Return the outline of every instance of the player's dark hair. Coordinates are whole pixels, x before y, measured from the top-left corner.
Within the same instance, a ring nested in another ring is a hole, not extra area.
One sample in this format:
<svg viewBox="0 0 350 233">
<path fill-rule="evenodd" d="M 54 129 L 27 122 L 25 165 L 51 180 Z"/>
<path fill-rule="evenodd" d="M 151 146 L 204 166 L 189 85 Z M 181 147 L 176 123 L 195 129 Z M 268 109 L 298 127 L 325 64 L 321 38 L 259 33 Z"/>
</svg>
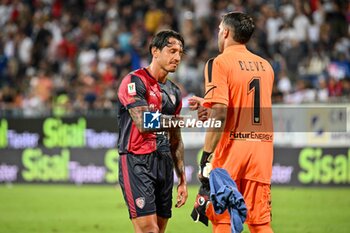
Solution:
<svg viewBox="0 0 350 233">
<path fill-rule="evenodd" d="M 255 27 L 253 18 L 246 14 L 241 12 L 232 12 L 225 14 L 222 19 L 223 25 L 224 25 L 230 28 L 234 33 L 233 40 L 242 44 L 246 44 L 250 39 L 254 31 Z"/>
<path fill-rule="evenodd" d="M 162 50 L 164 47 L 169 45 L 169 42 L 168 42 L 170 38 L 174 38 L 178 40 L 182 43 L 182 47 L 184 48 L 184 46 L 185 46 L 183 37 L 177 32 L 172 30 L 165 30 L 158 32 L 153 38 L 149 46 L 149 51 L 151 55 L 152 53 L 152 48 L 155 47 L 160 50 Z"/>
</svg>

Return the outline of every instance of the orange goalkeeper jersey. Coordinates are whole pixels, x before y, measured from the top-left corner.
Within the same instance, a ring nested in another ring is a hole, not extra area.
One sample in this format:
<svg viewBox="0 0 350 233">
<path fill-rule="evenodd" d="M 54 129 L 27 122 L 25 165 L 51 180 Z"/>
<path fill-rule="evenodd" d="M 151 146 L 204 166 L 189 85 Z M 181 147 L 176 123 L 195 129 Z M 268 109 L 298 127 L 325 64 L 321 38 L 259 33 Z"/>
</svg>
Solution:
<svg viewBox="0 0 350 233">
<path fill-rule="evenodd" d="M 273 149 L 273 131 L 271 97 L 274 78 L 274 74 L 271 65 L 264 59 L 248 51 L 245 45 L 233 45 L 225 49 L 224 52 L 215 58 L 208 61 L 205 68 L 205 86 L 206 92 L 204 98 L 204 106 L 211 108 L 213 104 L 218 103 L 227 105 L 228 109 L 226 120 L 225 130 L 214 152 L 213 167 L 221 167 L 226 169 L 230 174 L 233 179 L 246 179 L 253 180 L 264 183 L 270 183 L 272 171 Z"/>
</svg>

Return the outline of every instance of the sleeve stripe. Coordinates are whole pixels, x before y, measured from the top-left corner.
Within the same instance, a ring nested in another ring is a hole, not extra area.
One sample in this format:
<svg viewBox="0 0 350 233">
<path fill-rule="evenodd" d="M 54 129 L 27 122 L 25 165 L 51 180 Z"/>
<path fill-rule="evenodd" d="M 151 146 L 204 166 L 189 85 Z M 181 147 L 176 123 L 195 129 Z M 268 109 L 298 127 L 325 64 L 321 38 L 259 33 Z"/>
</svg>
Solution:
<svg viewBox="0 0 350 233">
<path fill-rule="evenodd" d="M 213 62 L 214 58 L 211 58 L 208 62 L 208 83 L 211 83 L 212 81 L 212 70 Z"/>
<path fill-rule="evenodd" d="M 217 88 L 217 86 L 213 86 L 209 89 L 208 89 L 204 95 L 204 97 L 211 91 L 216 88 Z"/>
</svg>

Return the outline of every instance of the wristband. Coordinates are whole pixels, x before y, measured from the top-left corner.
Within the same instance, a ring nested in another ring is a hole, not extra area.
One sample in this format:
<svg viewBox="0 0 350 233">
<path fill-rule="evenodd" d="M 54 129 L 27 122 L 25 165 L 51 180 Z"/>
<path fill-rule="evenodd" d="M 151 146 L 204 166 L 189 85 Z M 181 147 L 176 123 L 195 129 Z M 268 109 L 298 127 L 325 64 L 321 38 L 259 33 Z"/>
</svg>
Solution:
<svg viewBox="0 0 350 233">
<path fill-rule="evenodd" d="M 206 163 L 210 162 L 212 157 L 212 152 L 208 152 L 204 151 L 203 150 L 201 159 L 200 164 L 201 168 L 205 167 L 206 165 Z"/>
<path fill-rule="evenodd" d="M 200 163 L 200 167 L 199 174 L 201 175 L 200 178 L 201 183 L 203 184 L 208 182 L 209 175 L 212 169 L 212 165 L 211 162 L 213 153 L 211 152 L 209 152 L 203 151 Z"/>
</svg>

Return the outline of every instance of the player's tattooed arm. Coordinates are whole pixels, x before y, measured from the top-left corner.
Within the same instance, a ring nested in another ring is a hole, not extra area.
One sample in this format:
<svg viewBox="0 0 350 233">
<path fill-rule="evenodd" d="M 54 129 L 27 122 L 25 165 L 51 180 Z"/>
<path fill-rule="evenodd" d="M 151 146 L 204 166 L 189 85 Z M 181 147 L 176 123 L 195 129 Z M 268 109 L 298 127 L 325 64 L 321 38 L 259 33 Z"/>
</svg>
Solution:
<svg viewBox="0 0 350 233">
<path fill-rule="evenodd" d="M 183 142 L 181 136 L 181 132 L 179 128 L 177 128 L 170 131 L 169 134 L 170 147 L 172 156 L 174 163 L 175 171 L 179 179 L 179 183 L 177 187 L 177 195 L 176 199 L 177 199 L 175 207 L 179 208 L 185 204 L 187 200 L 188 195 L 186 178 L 185 174 L 184 157 L 184 147 Z"/>
<path fill-rule="evenodd" d="M 174 129 L 175 126 L 176 128 L 178 124 L 174 123 L 170 125 L 170 121 L 177 122 L 180 118 L 172 116 L 170 116 L 162 114 L 160 117 L 160 128 L 144 128 L 143 125 L 144 121 L 143 117 L 143 113 L 149 111 L 148 106 L 138 106 L 129 109 L 129 113 L 134 123 L 138 130 L 142 133 L 149 132 L 153 132 L 166 131 Z M 163 126 L 164 121 L 165 122 L 167 123 L 167 128 L 163 127 Z"/>
<path fill-rule="evenodd" d="M 182 139 L 181 134 L 180 128 L 177 128 L 170 131 L 169 132 L 169 139 L 171 152 L 174 163 L 175 171 L 180 181 L 180 182 L 184 182 L 186 183 L 185 171 L 184 160 L 184 147 Z"/>
<path fill-rule="evenodd" d="M 142 133 L 146 132 L 147 128 L 146 130 L 143 126 L 143 113 L 146 111 L 148 111 L 148 106 L 138 106 L 129 109 L 129 113 L 134 123 L 138 130 Z"/>
</svg>

